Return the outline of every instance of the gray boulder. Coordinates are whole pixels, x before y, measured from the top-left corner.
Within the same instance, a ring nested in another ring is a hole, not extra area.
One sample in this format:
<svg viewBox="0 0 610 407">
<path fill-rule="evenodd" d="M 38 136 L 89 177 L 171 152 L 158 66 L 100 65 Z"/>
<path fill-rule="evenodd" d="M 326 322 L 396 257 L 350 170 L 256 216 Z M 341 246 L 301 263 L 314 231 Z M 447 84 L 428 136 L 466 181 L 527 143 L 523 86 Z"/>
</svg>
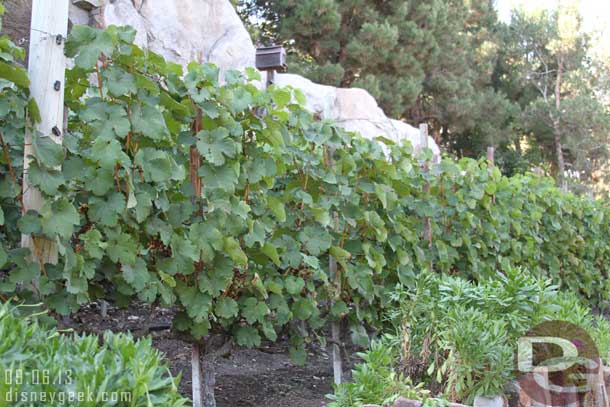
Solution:
<svg viewBox="0 0 610 407">
<path fill-rule="evenodd" d="M 191 61 L 212 62 L 224 69 L 242 69 L 248 66 L 254 66 L 255 50 L 248 33 L 232 5 L 228 0 L 115 0 L 106 2 L 102 9 L 100 22 L 102 26 L 115 25 L 132 25 L 138 32 L 136 41 L 140 46 L 146 47 L 170 60 L 186 65 Z"/>
<path fill-rule="evenodd" d="M 375 100 L 366 90 L 358 88 L 338 88 L 317 84 L 301 76 L 293 74 L 277 74 L 274 82 L 279 86 L 291 86 L 300 90 L 304 93 L 307 102 L 306 107 L 314 113 L 325 119 L 332 119 L 341 127 L 349 131 L 357 132 L 366 138 L 371 139 L 382 136 L 398 144 L 407 140 L 416 148 L 420 146 L 420 137 L 418 129 L 402 121 L 391 119 L 386 116 Z M 440 150 L 432 138 L 428 136 L 428 145 L 436 156 L 440 155 Z"/>
</svg>

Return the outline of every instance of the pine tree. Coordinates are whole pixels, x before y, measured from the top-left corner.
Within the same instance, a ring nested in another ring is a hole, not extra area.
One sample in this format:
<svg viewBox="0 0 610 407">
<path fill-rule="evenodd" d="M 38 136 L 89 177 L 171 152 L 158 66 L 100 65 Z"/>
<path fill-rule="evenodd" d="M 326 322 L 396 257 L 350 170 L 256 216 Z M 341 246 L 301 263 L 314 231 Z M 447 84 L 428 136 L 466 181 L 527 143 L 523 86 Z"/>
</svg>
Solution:
<svg viewBox="0 0 610 407">
<path fill-rule="evenodd" d="M 494 31 L 496 17 L 491 0 L 385 0 L 241 0 L 241 14 L 256 25 L 259 42 L 280 42 L 289 47 L 291 55 L 289 67 L 293 71 L 321 83 L 337 86 L 362 87 L 374 96 L 388 115 L 405 119 L 412 123 L 428 122 L 437 141 L 444 142 L 446 146 L 468 155 L 476 155 L 490 143 L 498 143 L 508 136 L 504 133 L 506 118 L 510 103 L 491 88 L 491 76 L 495 60 Z M 480 126 L 482 114 L 486 115 L 487 126 Z"/>
<path fill-rule="evenodd" d="M 602 98 L 610 89 L 603 81 L 604 69 L 597 67 L 598 62 L 591 58 L 589 35 L 582 31 L 581 20 L 576 3 L 565 2 L 557 9 L 529 14 L 522 11 L 514 11 L 510 24 L 502 29 L 500 55 L 495 76 L 501 89 L 520 105 L 522 112 L 517 127 L 528 147 L 528 152 L 521 151 L 522 154 L 529 154 L 531 160 L 542 164 L 549 163 L 550 171 L 555 174 L 560 185 L 567 187 L 569 174 L 578 184 L 589 183 L 599 176 L 598 172 L 608 160 L 608 144 L 610 129 L 610 118 L 607 105 Z"/>
</svg>

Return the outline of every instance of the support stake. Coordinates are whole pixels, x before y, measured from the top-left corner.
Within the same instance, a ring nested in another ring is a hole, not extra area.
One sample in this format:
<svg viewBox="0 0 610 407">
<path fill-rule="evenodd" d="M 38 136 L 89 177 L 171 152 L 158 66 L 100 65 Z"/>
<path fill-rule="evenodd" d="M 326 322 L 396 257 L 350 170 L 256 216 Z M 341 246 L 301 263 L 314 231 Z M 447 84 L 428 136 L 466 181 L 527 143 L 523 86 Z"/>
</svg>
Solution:
<svg viewBox="0 0 610 407">
<path fill-rule="evenodd" d="M 192 395 L 193 407 L 203 407 L 202 401 L 201 384 L 200 347 L 200 343 L 193 343 L 192 346 L 191 364 L 192 366 Z"/>
<path fill-rule="evenodd" d="M 428 148 L 428 125 L 424 123 L 419 125 L 420 135 L 420 144 L 422 152 Z M 428 245 L 431 249 L 432 245 L 432 231 L 431 220 L 428 216 L 424 220 L 424 240 L 428 242 Z M 429 172 L 429 166 L 427 160 L 424 160 L 422 168 L 425 175 Z M 430 183 L 428 180 L 424 186 L 424 192 L 427 196 L 430 191 Z M 432 264 L 430 267 L 432 268 Z"/>
<path fill-rule="evenodd" d="M 340 343 L 341 345 L 341 326 L 340 321 L 332 321 L 331 324 L 332 352 L 334 384 L 339 386 L 342 382 L 343 370 Z M 337 292 L 337 296 L 339 296 L 341 292 L 341 277 L 338 272 L 337 261 L 333 256 L 329 256 L 329 266 L 330 278 L 334 285 Z M 334 168 L 333 150 L 329 147 L 328 161 L 330 166 Z M 338 215 L 335 211 L 333 214 L 333 219 L 334 227 L 338 229 Z"/>
<path fill-rule="evenodd" d="M 27 174 L 31 158 L 35 154 L 32 144 L 33 137 L 49 137 L 57 143 L 61 144 L 62 133 L 59 129 L 63 122 L 64 114 L 64 93 L 54 91 L 54 83 L 59 78 L 64 78 L 66 61 L 63 48 L 63 38 L 67 36 L 69 0 L 32 0 L 32 11 L 28 71 L 30 82 L 30 91 L 39 108 L 41 120 L 33 129 L 41 136 L 34 136 L 31 131 L 27 131 L 25 136 L 24 159 L 23 192 L 24 211 L 32 210 L 39 211 L 43 204 L 42 194 L 30 184 Z M 21 241 L 21 246 L 29 249 L 41 264 L 47 263 L 56 264 L 58 259 L 57 246 L 54 241 L 38 238 L 34 241 L 33 236 L 23 234 Z M 54 37 L 45 33 L 55 33 Z"/>
<path fill-rule="evenodd" d="M 488 148 L 487 146 L 487 159 L 489 162 L 491 167 L 492 166 L 495 164 L 495 149 L 493 146 L 489 146 Z"/>
</svg>

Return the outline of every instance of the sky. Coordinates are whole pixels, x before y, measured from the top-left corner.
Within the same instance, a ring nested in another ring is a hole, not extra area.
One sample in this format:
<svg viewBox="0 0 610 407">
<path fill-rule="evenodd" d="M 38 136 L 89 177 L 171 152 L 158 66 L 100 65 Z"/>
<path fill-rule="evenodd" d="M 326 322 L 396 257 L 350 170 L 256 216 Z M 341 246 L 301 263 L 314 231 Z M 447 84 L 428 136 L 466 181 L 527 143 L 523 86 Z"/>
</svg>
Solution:
<svg viewBox="0 0 610 407">
<path fill-rule="evenodd" d="M 610 0 L 581 0 L 581 12 L 583 16 L 583 27 L 586 31 L 593 32 L 602 32 L 600 39 L 601 45 L 605 50 L 610 51 Z M 522 6 L 526 9 L 553 8 L 558 2 L 558 0 L 496 0 L 496 6 L 498 10 L 500 19 L 507 22 L 510 20 L 510 12 L 513 7 L 518 6 Z"/>
</svg>

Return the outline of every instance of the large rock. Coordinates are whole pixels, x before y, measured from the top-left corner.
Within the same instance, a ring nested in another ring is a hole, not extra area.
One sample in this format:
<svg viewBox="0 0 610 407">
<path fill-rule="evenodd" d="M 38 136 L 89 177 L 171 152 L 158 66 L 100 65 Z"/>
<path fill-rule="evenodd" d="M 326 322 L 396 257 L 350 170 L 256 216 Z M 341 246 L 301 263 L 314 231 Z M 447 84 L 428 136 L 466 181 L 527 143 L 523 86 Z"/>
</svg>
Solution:
<svg viewBox="0 0 610 407">
<path fill-rule="evenodd" d="M 280 86 L 290 86 L 302 90 L 306 97 L 307 103 L 307 108 L 324 119 L 332 119 L 340 126 L 349 131 L 357 132 L 367 138 L 372 139 L 379 136 L 383 136 L 397 143 L 407 140 L 416 148 L 420 146 L 420 137 L 418 129 L 404 122 L 388 118 L 371 95 L 366 90 L 357 88 L 338 88 L 317 84 L 301 76 L 292 74 L 277 74 L 274 82 Z M 440 155 L 440 150 L 432 138 L 428 136 L 428 145 L 435 155 Z"/>
<path fill-rule="evenodd" d="M 242 69 L 248 66 L 254 66 L 255 49 L 248 33 L 232 5 L 228 0 L 110 0 L 102 7 L 100 23 L 105 26 L 112 25 L 130 25 L 138 30 L 136 41 L 141 46 L 146 47 L 170 60 L 186 65 L 191 61 L 213 62 L 224 69 Z"/>
</svg>

